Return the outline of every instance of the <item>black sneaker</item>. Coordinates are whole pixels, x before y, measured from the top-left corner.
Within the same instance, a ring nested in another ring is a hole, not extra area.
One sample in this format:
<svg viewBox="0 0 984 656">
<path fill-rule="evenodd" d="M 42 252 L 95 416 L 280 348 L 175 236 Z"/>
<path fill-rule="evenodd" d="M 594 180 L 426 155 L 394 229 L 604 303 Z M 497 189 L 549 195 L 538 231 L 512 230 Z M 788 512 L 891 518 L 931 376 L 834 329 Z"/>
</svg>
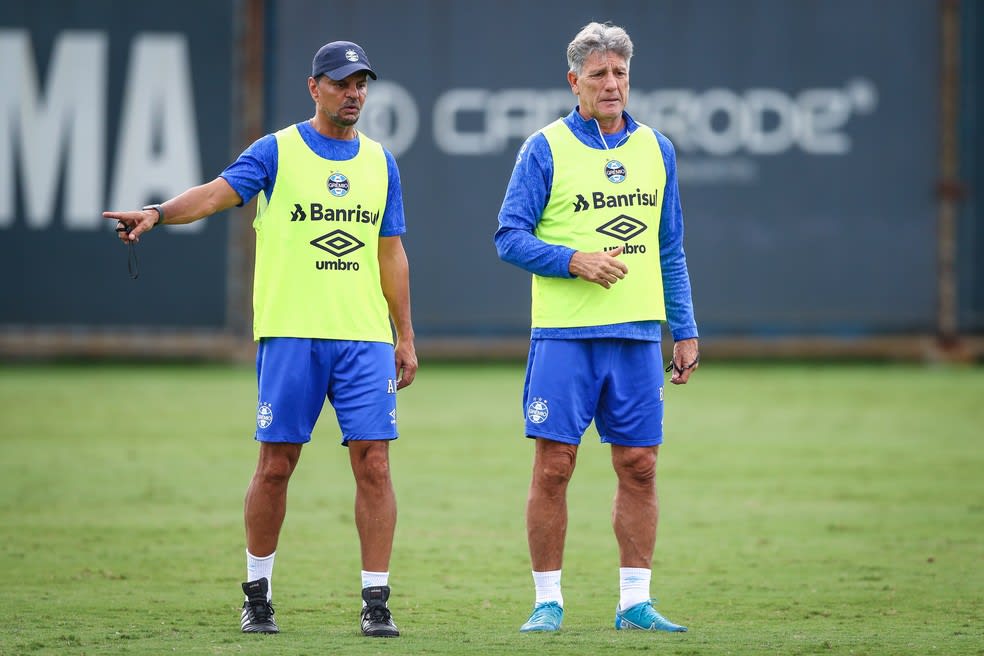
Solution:
<svg viewBox="0 0 984 656">
<path fill-rule="evenodd" d="M 362 589 L 362 598 L 366 605 L 362 608 L 361 621 L 361 628 L 364 635 L 372 637 L 398 637 L 400 633 L 392 619 L 390 611 L 387 606 L 387 602 L 391 589 L 387 586 L 373 586 Z"/>
<path fill-rule="evenodd" d="M 241 617 L 241 630 L 245 633 L 279 633 L 279 628 L 273 618 L 274 612 L 273 606 L 267 599 L 269 583 L 266 577 L 254 581 L 242 583 L 242 588 L 247 598 L 244 602 Z"/>
</svg>

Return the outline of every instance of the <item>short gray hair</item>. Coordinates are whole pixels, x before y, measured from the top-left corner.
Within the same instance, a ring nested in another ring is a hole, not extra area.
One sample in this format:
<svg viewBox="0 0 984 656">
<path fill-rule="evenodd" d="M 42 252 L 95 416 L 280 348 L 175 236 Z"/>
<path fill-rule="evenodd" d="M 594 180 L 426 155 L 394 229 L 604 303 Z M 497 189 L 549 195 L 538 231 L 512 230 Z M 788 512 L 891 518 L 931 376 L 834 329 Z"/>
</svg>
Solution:
<svg viewBox="0 0 984 656">
<path fill-rule="evenodd" d="M 567 58 L 570 71 L 580 76 L 585 60 L 594 52 L 613 52 L 623 57 L 628 65 L 633 53 L 633 43 L 623 28 L 606 23 L 591 22 L 582 28 L 567 47 Z"/>
</svg>

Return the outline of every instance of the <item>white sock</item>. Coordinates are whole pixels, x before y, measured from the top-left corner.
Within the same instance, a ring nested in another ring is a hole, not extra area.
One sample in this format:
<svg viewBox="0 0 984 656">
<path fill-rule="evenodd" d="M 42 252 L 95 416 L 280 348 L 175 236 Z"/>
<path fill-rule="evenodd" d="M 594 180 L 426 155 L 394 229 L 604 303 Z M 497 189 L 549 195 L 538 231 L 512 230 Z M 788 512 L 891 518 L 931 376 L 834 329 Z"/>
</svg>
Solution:
<svg viewBox="0 0 984 656">
<path fill-rule="evenodd" d="M 636 605 L 650 600 L 651 569 L 621 567 L 619 571 L 620 583 L 620 607 L 623 611 Z"/>
<path fill-rule="evenodd" d="M 388 585 L 389 572 L 376 572 L 361 570 L 362 588 Z M 363 600 L 362 606 L 366 606 L 366 602 Z"/>
<path fill-rule="evenodd" d="M 375 572 L 363 570 L 361 572 L 362 588 L 388 585 L 389 572 Z"/>
<path fill-rule="evenodd" d="M 563 607 L 563 598 L 561 590 L 561 570 L 539 572 L 532 571 L 536 595 L 535 603 L 556 602 L 559 606 Z"/>
<path fill-rule="evenodd" d="M 247 568 L 247 572 L 246 581 L 253 581 L 265 577 L 268 581 L 267 601 L 272 600 L 272 574 L 275 556 L 275 551 L 267 556 L 263 557 L 257 557 L 250 554 L 247 548 L 246 554 Z"/>
</svg>

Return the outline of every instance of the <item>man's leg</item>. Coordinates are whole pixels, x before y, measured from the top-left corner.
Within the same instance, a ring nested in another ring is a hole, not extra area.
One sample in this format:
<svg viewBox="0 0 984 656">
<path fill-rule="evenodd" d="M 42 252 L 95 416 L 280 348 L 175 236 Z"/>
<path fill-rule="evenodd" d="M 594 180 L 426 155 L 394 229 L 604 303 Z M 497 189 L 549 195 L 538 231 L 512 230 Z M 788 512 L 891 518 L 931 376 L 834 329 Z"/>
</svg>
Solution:
<svg viewBox="0 0 984 656">
<path fill-rule="evenodd" d="M 563 614 L 563 600 L 560 581 L 568 518 L 566 498 L 567 487 L 576 465 L 577 445 L 562 443 L 537 437 L 532 475 L 526 511 L 527 534 L 536 593 L 536 601 L 531 618 L 521 627 L 520 632 L 559 630 Z"/>
<path fill-rule="evenodd" d="M 397 515 L 396 499 L 391 479 L 388 455 L 388 441 L 378 440 L 351 440 L 348 444 L 351 465 L 356 484 L 355 503 L 355 519 L 360 539 L 363 570 L 374 572 L 388 572 Z"/>
<path fill-rule="evenodd" d="M 280 532 L 286 511 L 287 492 L 289 480 L 298 462 L 302 445 L 298 444 L 261 442 L 257 467 L 246 493 L 244 514 L 245 518 L 247 550 L 255 556 L 261 557 L 271 554 L 276 550 Z"/>
<path fill-rule="evenodd" d="M 396 500 L 391 479 L 388 456 L 388 440 L 349 440 L 348 445 L 351 465 L 356 483 L 355 506 L 355 519 L 360 539 L 362 566 L 362 589 L 363 607 L 361 621 L 363 635 L 373 637 L 397 637 L 399 633 L 387 605 L 390 589 L 388 585 L 389 567 L 397 515 Z"/>
<path fill-rule="evenodd" d="M 669 622 L 653 608 L 650 593 L 652 558 L 655 545 L 658 520 L 658 501 L 656 485 L 658 446 L 646 447 L 632 447 L 612 445 L 612 460 L 618 481 L 612 516 L 612 523 L 620 551 L 620 602 L 616 611 L 615 628 L 620 629 L 634 629 L 677 632 L 686 631 L 686 627 Z"/>
<path fill-rule="evenodd" d="M 273 618 L 271 581 L 274 556 L 286 510 L 287 491 L 289 480 L 298 462 L 302 444 L 294 444 L 261 442 L 257 466 L 246 493 L 244 508 L 247 548 L 247 582 L 242 585 L 246 598 L 241 619 L 242 631 L 247 632 L 275 633 L 279 630 Z"/>
<path fill-rule="evenodd" d="M 658 519 L 658 505 L 656 485 L 656 473 L 658 446 L 648 447 L 631 447 L 612 445 L 612 461 L 617 477 L 617 489 L 613 506 L 612 523 L 619 548 L 621 567 L 651 569 Z"/>
<path fill-rule="evenodd" d="M 537 437 L 533 470 L 526 511 L 527 534 L 533 571 L 551 571 L 561 569 L 568 518 L 566 492 L 576 464 L 577 446 Z"/>
</svg>

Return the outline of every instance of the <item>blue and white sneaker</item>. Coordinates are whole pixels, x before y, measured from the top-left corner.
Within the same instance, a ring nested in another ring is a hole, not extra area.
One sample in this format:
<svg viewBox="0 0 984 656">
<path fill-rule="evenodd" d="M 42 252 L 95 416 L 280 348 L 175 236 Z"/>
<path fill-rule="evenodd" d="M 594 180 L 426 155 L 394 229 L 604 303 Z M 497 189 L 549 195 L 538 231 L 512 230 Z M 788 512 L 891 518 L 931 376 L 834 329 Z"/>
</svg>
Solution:
<svg viewBox="0 0 984 656">
<path fill-rule="evenodd" d="M 521 626 L 520 632 L 535 632 L 556 631 L 560 629 L 563 617 L 563 608 L 555 601 L 536 603 L 528 621 Z"/>
<path fill-rule="evenodd" d="M 634 630 L 680 632 L 687 632 L 687 627 L 672 623 L 655 610 L 651 600 L 633 606 L 623 611 L 617 605 L 614 625 L 616 630 Z"/>
</svg>

